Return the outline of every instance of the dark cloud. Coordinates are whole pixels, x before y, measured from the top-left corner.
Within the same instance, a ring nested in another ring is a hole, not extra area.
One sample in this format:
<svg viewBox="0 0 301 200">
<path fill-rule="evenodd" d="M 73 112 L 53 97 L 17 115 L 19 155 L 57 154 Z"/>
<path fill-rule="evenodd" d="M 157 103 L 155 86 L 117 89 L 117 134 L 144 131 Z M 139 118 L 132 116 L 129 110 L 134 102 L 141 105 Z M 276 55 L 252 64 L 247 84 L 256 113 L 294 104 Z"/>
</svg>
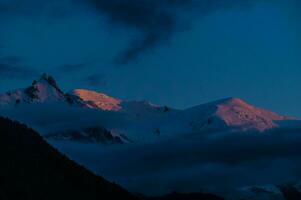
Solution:
<svg viewBox="0 0 301 200">
<path fill-rule="evenodd" d="M 173 15 L 167 8 L 168 8 L 166 4 L 171 4 L 164 1 L 163 2 L 159 1 L 131 0 L 126 1 L 118 0 L 107 1 L 105 0 L 90 0 L 97 10 L 106 15 L 112 24 L 128 27 L 135 29 L 141 32 L 142 34 L 140 38 L 136 38 L 131 44 L 116 60 L 117 63 L 126 63 L 138 57 L 140 53 L 155 47 L 164 41 L 168 40 L 176 27 L 176 21 Z M 190 3 L 190 0 L 186 1 Z"/>
<path fill-rule="evenodd" d="M 36 74 L 35 70 L 23 65 L 21 65 L 22 60 L 20 57 L 10 56 L 6 56 L 1 58 L 0 59 L 0 75 L 1 79 L 21 78 L 23 78 L 30 75 L 36 75 Z"/>
<path fill-rule="evenodd" d="M 5 79 L 18 78 L 26 77 L 28 75 L 32 75 L 36 73 L 34 71 L 29 69 L 16 66 L 10 65 L 4 63 L 0 63 L 0 75 L 1 79 Z"/>
<path fill-rule="evenodd" d="M 57 1 L 59 0 L 51 1 L 27 0 L 28 1 L 17 0 L 0 0 L 0 14 L 11 14 L 16 15 L 33 16 L 40 15 L 38 14 L 46 15 L 53 18 L 60 18 L 70 14 L 70 6 L 71 0 Z"/>
<path fill-rule="evenodd" d="M 121 64 L 125 64 L 135 59 L 146 52 L 168 42 L 176 32 L 183 30 L 180 26 L 182 20 L 181 15 L 187 11 L 194 12 L 197 16 L 202 17 L 219 9 L 226 9 L 234 7 L 244 7 L 258 1 L 244 0 L 246 1 L 236 0 L 205 0 L 201 1 L 195 0 L 119 0 L 89 0 L 90 3 L 101 13 L 106 16 L 111 24 L 135 29 L 140 31 L 141 35 L 132 41 L 128 47 L 117 57 L 116 62 Z"/>
<path fill-rule="evenodd" d="M 77 2 L 82 2 L 90 6 L 108 19 L 109 25 L 115 25 L 119 27 L 128 28 L 138 31 L 139 33 L 121 53 L 116 57 L 115 62 L 119 64 L 125 64 L 138 58 L 141 54 L 148 53 L 153 49 L 167 43 L 173 38 L 174 34 L 180 31 L 186 30 L 187 25 L 189 26 L 191 22 L 184 17 L 187 13 L 197 17 L 202 17 L 218 10 L 235 8 L 247 7 L 261 1 L 272 1 L 270 0 L 188 0 L 85 0 L 43 1 L 33 0 L 23 1 L 13 0 L 9 1 L 5 0 L 0 0 L 0 13 L 13 13 L 29 15 L 36 17 L 39 14 L 53 18 L 61 18 L 77 12 L 78 6 Z M 85 10 L 84 6 L 80 6 L 80 9 Z"/>
<path fill-rule="evenodd" d="M 89 85 L 94 86 L 105 86 L 107 85 L 107 81 L 104 75 L 94 74 L 93 74 L 89 76 L 84 79 L 84 81 L 88 83 Z"/>
<path fill-rule="evenodd" d="M 16 65 L 14 64 L 18 64 L 23 60 L 19 57 L 15 56 L 6 56 L 1 58 L 0 57 L 0 61 L 3 63 L 9 64 L 13 65 L 12 64 Z"/>
<path fill-rule="evenodd" d="M 60 70 L 64 72 L 74 72 L 79 70 L 85 67 L 87 65 L 82 63 L 80 64 L 66 64 L 59 67 Z"/>
<path fill-rule="evenodd" d="M 300 157 L 301 149 L 301 129 L 294 130 L 283 130 L 267 133 L 222 133 L 215 137 L 205 138 L 201 136 L 194 135 L 192 138 L 188 136 L 153 144 L 134 145 L 117 148 L 111 148 L 107 150 L 100 150 L 96 148 L 82 147 L 69 145 L 59 147 L 70 156 L 91 169 L 129 188 L 133 191 L 142 191 L 146 193 L 164 193 L 175 190 L 180 189 L 180 191 L 197 191 L 201 188 L 209 187 L 217 190 L 251 185 L 282 184 L 290 181 L 301 180 L 301 161 Z M 95 159 L 100 157 L 103 159 Z"/>
<path fill-rule="evenodd" d="M 136 59 L 142 54 L 147 53 L 156 48 L 169 42 L 177 32 L 187 30 L 187 26 L 191 25 L 191 18 L 186 18 L 187 14 L 201 18 L 218 10 L 237 8 L 245 8 L 262 1 L 271 2 L 272 0 L 187 0 L 68 0 L 60 1 L 56 0 L 51 2 L 34 0 L 23 1 L 13 0 L 9 1 L 5 0 L 0 0 L 0 13 L 12 13 L 32 15 L 36 18 L 38 13 L 45 17 L 45 15 L 51 18 L 61 18 L 78 12 L 78 9 L 84 10 L 86 8 L 82 6 L 78 7 L 78 2 L 83 2 L 91 7 L 107 18 L 110 25 L 114 25 L 119 27 L 128 28 L 135 30 L 139 33 L 121 53 L 116 57 L 115 62 L 121 64 L 125 64 Z M 298 0 L 290 0 L 295 2 L 296 6 L 300 4 Z M 274 2 L 282 0 L 275 0 Z"/>
<path fill-rule="evenodd" d="M 181 168 L 194 165 L 215 163 L 230 167 L 248 164 L 255 162 L 260 163 L 260 161 L 269 161 L 277 159 L 298 159 L 301 152 L 300 142 L 301 136 L 301 128 L 294 130 L 281 130 L 263 134 L 256 133 L 232 133 L 212 139 L 202 137 L 198 137 L 187 139 L 170 141 L 161 144 L 151 145 L 137 146 L 131 149 L 129 148 L 127 152 L 121 152 L 120 158 L 120 162 L 117 168 L 121 167 L 125 170 L 134 174 L 139 173 L 148 172 L 154 170 L 167 170 L 171 168 Z M 135 157 L 122 161 L 121 157 L 125 157 L 126 154 L 131 155 L 135 154 Z M 138 162 L 144 166 L 139 169 L 136 167 Z M 144 151 L 139 151 L 140 147 Z M 181 162 L 184 158 L 186 162 Z"/>
</svg>

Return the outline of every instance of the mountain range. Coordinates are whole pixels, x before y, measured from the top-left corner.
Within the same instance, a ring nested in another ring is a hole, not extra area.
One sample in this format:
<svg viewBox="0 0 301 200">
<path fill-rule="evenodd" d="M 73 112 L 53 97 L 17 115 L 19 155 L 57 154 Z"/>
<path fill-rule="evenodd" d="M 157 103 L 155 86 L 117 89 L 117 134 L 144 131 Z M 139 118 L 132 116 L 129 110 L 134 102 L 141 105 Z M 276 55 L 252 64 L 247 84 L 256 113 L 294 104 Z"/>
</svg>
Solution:
<svg viewBox="0 0 301 200">
<path fill-rule="evenodd" d="M 172 108 L 167 106 L 161 106 L 153 104 L 147 101 L 126 101 L 115 98 L 99 92 L 82 89 L 76 89 L 66 93 L 61 90 L 54 78 L 44 73 L 38 80 L 33 81 L 31 85 L 23 89 L 13 90 L 0 95 L 0 108 L 8 108 L 25 107 L 31 105 L 38 107 L 45 105 L 48 107 L 59 105 L 66 108 L 71 107 L 75 109 L 89 110 L 94 113 L 97 112 L 98 118 L 103 119 L 94 124 L 90 123 L 89 127 L 82 127 L 78 128 L 67 126 L 56 130 L 47 126 L 39 127 L 37 121 L 41 122 L 40 115 L 29 124 L 45 133 L 46 137 L 56 139 L 68 139 L 90 142 L 97 142 L 104 143 L 107 138 L 108 143 L 148 142 L 162 138 L 168 138 L 185 134 L 190 133 L 241 131 L 241 132 L 254 131 L 262 132 L 273 129 L 290 126 L 301 125 L 300 121 L 292 118 L 280 115 L 270 111 L 253 106 L 238 98 L 227 98 L 181 110 Z M 30 118 L 35 118 L 28 114 L 23 119 L 18 116 L 8 116 L 26 122 Z M 52 124 L 48 119 L 47 124 Z"/>
<path fill-rule="evenodd" d="M 64 92 L 59 86 L 53 77 L 43 73 L 41 77 L 22 89 L 15 89 L 0 95 L 0 115 L 23 123 L 37 131 L 47 142 L 64 154 L 95 173 L 119 184 L 131 192 L 153 195 L 160 195 L 175 191 L 193 192 L 202 190 L 228 197 L 228 199 L 279 199 L 291 200 L 282 196 L 293 191 L 299 195 L 301 178 L 298 173 L 300 145 L 298 141 L 301 128 L 301 121 L 291 117 L 283 116 L 274 112 L 251 105 L 239 98 L 226 98 L 184 109 L 178 109 L 167 106 L 160 106 L 147 101 L 127 101 L 98 92 L 84 89 L 75 89 L 69 92 Z M 168 195 L 160 198 L 170 200 L 172 195 Z"/>
</svg>

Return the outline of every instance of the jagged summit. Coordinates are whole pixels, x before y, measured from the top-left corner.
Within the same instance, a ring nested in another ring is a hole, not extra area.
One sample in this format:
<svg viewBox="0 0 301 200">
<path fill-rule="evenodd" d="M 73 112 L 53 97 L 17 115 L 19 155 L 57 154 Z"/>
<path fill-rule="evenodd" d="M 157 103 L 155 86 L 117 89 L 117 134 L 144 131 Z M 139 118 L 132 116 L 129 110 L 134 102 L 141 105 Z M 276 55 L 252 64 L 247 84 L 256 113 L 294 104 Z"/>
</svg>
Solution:
<svg viewBox="0 0 301 200">
<path fill-rule="evenodd" d="M 60 90 L 61 91 L 57 84 L 55 80 L 52 76 L 45 73 L 43 73 L 39 79 L 37 80 L 39 81 L 33 81 L 32 85 L 36 85 L 34 84 L 45 82 L 58 90 Z"/>
<path fill-rule="evenodd" d="M 7 92 L 7 93 L 0 95 L 0 105 L 13 105 L 21 103 L 41 103 L 50 102 L 65 101 L 65 95 L 63 91 L 59 88 L 55 80 L 52 76 L 46 74 L 42 74 L 40 78 L 38 80 L 34 80 L 31 85 L 25 88 Z"/>
<path fill-rule="evenodd" d="M 117 111 L 121 109 L 119 105 L 121 102 L 121 100 L 110 97 L 104 94 L 93 91 L 81 89 L 76 89 L 69 93 L 66 93 L 61 90 L 54 78 L 50 75 L 44 73 L 37 79 L 33 81 L 31 85 L 25 88 L 10 91 L 4 94 L 0 94 L 0 105 L 4 106 L 9 105 L 13 106 L 21 103 L 25 103 L 29 104 L 34 103 L 48 103 L 61 102 L 82 107 L 104 110 Z"/>
<path fill-rule="evenodd" d="M 64 97 L 64 92 L 59 88 L 55 80 L 52 76 L 46 74 L 42 74 L 42 76 L 37 81 L 33 81 L 32 85 L 24 91 L 27 92 L 29 92 L 29 95 L 35 95 L 37 100 L 46 101 L 64 100 L 65 96 Z"/>
<path fill-rule="evenodd" d="M 41 81 L 44 80 L 50 82 L 48 83 L 55 82 L 54 78 L 52 76 L 45 73 L 44 73 L 40 76 L 39 80 Z"/>
</svg>

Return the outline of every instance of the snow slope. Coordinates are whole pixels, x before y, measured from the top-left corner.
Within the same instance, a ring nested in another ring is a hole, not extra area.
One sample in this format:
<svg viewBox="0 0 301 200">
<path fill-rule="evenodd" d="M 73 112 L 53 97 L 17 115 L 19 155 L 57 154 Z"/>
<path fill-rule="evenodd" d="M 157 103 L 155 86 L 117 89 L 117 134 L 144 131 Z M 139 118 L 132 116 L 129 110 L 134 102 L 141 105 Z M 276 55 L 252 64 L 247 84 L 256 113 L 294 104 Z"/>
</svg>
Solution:
<svg viewBox="0 0 301 200">
<path fill-rule="evenodd" d="M 290 118 L 282 116 L 270 111 L 253 106 L 238 98 L 227 98 L 224 99 L 201 105 L 185 110 L 186 115 L 190 118 L 194 119 L 193 124 L 194 129 L 198 130 L 204 128 L 212 127 L 220 129 L 227 127 L 236 128 L 241 131 L 254 130 L 262 131 L 278 127 L 277 121 L 291 120 Z"/>
<path fill-rule="evenodd" d="M 121 101 L 121 100 L 110 97 L 104 94 L 93 91 L 82 89 L 76 89 L 72 91 L 71 94 L 72 95 L 79 97 L 82 101 L 86 103 L 86 105 L 90 108 L 94 108 L 104 110 L 113 111 L 117 111 L 121 109 L 120 105 Z"/>
</svg>

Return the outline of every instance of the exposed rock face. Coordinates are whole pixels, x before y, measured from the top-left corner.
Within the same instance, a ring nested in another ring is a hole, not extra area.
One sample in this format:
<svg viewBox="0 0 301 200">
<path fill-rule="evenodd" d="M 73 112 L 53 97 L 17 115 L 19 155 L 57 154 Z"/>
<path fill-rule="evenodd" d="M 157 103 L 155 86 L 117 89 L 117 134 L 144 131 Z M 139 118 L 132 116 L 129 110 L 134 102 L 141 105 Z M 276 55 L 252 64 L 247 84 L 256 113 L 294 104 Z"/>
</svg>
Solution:
<svg viewBox="0 0 301 200">
<path fill-rule="evenodd" d="M 52 133 L 50 133 L 44 136 L 45 138 L 55 140 L 67 140 L 79 142 L 84 143 L 91 143 L 112 144 L 118 144 L 129 143 L 130 141 L 126 139 L 126 137 L 119 135 L 113 134 L 109 131 L 103 128 L 99 127 L 89 127 L 91 128 L 86 128 L 79 130 L 68 130 L 60 132 Z"/>
</svg>

